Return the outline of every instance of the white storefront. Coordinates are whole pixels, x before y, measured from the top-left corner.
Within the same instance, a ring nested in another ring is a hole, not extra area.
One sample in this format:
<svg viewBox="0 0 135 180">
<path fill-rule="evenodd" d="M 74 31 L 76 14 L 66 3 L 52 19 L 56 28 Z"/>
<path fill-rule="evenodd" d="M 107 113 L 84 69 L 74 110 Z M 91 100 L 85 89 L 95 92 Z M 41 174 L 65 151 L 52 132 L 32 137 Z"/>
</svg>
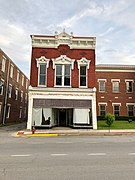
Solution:
<svg viewBox="0 0 135 180">
<path fill-rule="evenodd" d="M 96 90 L 95 88 L 91 89 L 75 88 L 48 88 L 30 87 L 29 90 L 29 110 L 28 108 L 29 113 L 28 116 L 27 129 L 32 129 L 30 128 L 34 125 L 38 127 L 48 127 L 48 128 L 56 126 L 67 126 L 75 128 L 88 128 L 97 129 L 97 125 L 96 106 Z"/>
</svg>

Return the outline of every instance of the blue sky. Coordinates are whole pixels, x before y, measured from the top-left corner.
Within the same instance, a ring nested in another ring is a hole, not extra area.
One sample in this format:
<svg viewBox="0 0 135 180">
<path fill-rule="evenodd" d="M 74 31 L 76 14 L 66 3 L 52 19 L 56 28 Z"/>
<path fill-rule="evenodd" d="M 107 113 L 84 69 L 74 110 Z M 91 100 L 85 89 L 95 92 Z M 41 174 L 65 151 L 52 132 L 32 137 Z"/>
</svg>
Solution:
<svg viewBox="0 0 135 180">
<path fill-rule="evenodd" d="M 74 36 L 96 36 L 96 64 L 131 64 L 135 65 L 135 0 L 64 0 L 19 0 L 0 0 L 0 20 L 1 24 L 0 29 L 0 47 L 15 63 L 29 78 L 31 55 L 31 43 L 30 34 L 41 34 L 54 35 L 55 31 L 62 32 L 64 28 L 67 33 L 73 32 Z"/>
</svg>

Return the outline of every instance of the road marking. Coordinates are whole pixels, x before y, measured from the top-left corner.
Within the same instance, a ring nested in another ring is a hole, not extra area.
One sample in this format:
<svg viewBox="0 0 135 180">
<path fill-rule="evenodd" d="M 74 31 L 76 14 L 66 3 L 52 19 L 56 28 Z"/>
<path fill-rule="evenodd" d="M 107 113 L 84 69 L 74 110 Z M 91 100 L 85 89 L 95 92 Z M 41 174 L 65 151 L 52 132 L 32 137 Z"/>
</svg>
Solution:
<svg viewBox="0 0 135 180">
<path fill-rule="evenodd" d="M 135 155 L 135 153 L 128 153 L 128 155 Z"/>
<path fill-rule="evenodd" d="M 51 154 L 51 156 L 64 156 L 69 154 Z"/>
<path fill-rule="evenodd" d="M 27 157 L 32 155 L 29 154 L 24 154 L 20 155 L 10 155 L 13 157 Z"/>
<path fill-rule="evenodd" d="M 103 156 L 107 154 L 105 153 L 91 153 L 87 155 L 91 156 Z"/>
</svg>

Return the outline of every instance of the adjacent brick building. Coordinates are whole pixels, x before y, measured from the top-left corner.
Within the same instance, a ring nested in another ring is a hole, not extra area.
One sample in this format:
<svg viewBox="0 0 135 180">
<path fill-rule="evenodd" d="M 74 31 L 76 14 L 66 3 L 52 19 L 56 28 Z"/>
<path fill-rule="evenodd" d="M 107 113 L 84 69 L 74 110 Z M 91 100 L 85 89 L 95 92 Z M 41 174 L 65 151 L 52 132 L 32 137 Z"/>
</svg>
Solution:
<svg viewBox="0 0 135 180">
<path fill-rule="evenodd" d="M 20 121 L 27 120 L 28 98 L 28 91 L 29 81 L 27 77 L 24 74 L 14 63 L 0 48 L 0 124 L 4 124 L 14 122 Z"/>
<path fill-rule="evenodd" d="M 43 127 L 63 126 L 82 127 L 87 127 L 95 129 L 97 128 L 96 111 L 96 101 L 95 78 L 96 80 L 95 71 L 95 49 L 96 37 L 77 37 L 68 34 L 63 31 L 62 33 L 58 34 L 57 33 L 53 36 L 43 36 L 33 35 L 31 36 L 32 42 L 32 47 L 31 68 L 30 77 L 29 100 L 29 110 L 27 128 L 31 129 L 32 125 Z"/>
<path fill-rule="evenodd" d="M 96 86 L 97 92 L 96 96 L 97 100 L 97 116 L 104 115 L 107 113 L 111 113 L 117 116 L 135 116 L 135 95 L 134 91 L 135 87 L 135 65 L 106 65 L 102 64 L 96 66 Z"/>
</svg>

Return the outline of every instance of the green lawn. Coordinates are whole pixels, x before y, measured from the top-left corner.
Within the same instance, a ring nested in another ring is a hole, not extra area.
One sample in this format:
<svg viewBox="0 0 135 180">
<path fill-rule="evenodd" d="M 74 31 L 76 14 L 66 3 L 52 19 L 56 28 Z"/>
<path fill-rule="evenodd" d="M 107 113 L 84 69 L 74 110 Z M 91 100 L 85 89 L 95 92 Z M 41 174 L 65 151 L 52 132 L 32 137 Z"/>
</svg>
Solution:
<svg viewBox="0 0 135 180">
<path fill-rule="evenodd" d="M 130 122 L 130 123 L 127 121 L 113 121 L 115 122 L 111 125 L 110 129 L 135 129 L 135 121 Z M 107 123 L 106 125 L 106 121 L 102 120 L 100 120 L 97 122 L 98 130 L 107 130 L 108 128 Z"/>
</svg>

